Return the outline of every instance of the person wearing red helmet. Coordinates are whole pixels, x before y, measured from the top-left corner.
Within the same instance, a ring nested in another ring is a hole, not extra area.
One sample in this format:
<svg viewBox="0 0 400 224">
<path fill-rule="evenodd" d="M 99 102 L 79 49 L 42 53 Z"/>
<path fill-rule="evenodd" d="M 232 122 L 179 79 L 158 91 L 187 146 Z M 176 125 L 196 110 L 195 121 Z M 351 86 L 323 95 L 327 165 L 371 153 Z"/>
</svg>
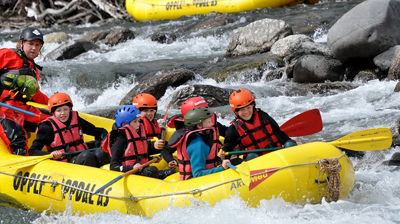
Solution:
<svg viewBox="0 0 400 224">
<path fill-rule="evenodd" d="M 36 132 L 37 136 L 29 150 L 29 155 L 33 156 L 40 155 L 52 154 L 55 159 L 61 159 L 63 153 L 83 151 L 76 156 L 63 158 L 63 161 L 78 164 L 99 167 L 109 162 L 109 157 L 107 153 L 103 152 L 100 148 L 94 151 L 88 151 L 89 148 L 99 147 L 102 139 L 106 137 L 108 133 L 105 129 L 96 127 L 89 122 L 81 118 L 77 112 L 72 110 L 73 104 L 71 98 L 65 93 L 56 93 L 51 96 L 48 102 L 49 111 L 54 115 L 41 122 L 39 125 Z M 94 136 L 96 140 L 95 142 L 87 143 L 83 142 L 83 134 Z M 47 151 L 45 152 L 40 150 L 46 145 Z"/>
<path fill-rule="evenodd" d="M 48 97 L 41 92 L 38 84 L 40 66 L 33 61 L 39 54 L 44 42 L 42 32 L 38 29 L 33 27 L 29 27 L 22 30 L 16 49 L 12 49 L 4 48 L 0 49 L 0 77 L 1 81 L 0 88 L 0 98 L 1 102 L 33 113 L 39 116 L 32 116 L 20 113 L 5 107 L 0 107 L 0 135 L 9 147 L 13 154 L 25 155 L 27 150 L 26 141 L 26 131 L 33 132 L 36 128 L 41 119 L 47 117 L 40 110 L 32 106 L 27 105 L 26 102 L 30 100 L 38 103 L 47 104 Z"/>
<path fill-rule="evenodd" d="M 172 123 L 176 130 L 169 140 L 164 148 L 161 153 L 163 157 L 167 162 L 170 168 L 176 168 L 177 164 L 173 157 L 173 153 L 177 150 L 177 145 L 181 140 L 186 130 L 183 117 L 187 114 L 186 113 L 194 108 L 208 108 L 209 106 L 203 97 L 191 97 L 183 102 L 180 109 L 181 111 L 181 115 L 175 115 L 173 118 L 174 120 L 167 123 Z M 227 127 L 216 121 L 216 117 L 214 113 L 212 118 L 221 136 L 224 136 Z"/>
<path fill-rule="evenodd" d="M 144 128 L 146 133 L 147 139 L 151 140 L 155 137 L 159 139 L 154 142 L 154 147 L 160 150 L 164 148 L 165 142 L 161 137 L 162 129 L 165 128 L 160 126 L 155 118 L 155 115 L 157 111 L 157 102 L 156 98 L 152 95 L 147 93 L 142 93 L 137 95 L 133 98 L 132 105 L 139 109 L 141 113 L 140 121 Z"/>
<path fill-rule="evenodd" d="M 265 112 L 255 107 L 255 99 L 249 90 L 245 89 L 240 89 L 232 92 L 229 99 L 231 110 L 235 113 L 235 117 L 226 131 L 223 150 L 226 152 L 233 151 L 237 146 L 242 150 L 247 150 L 269 148 L 275 147 L 290 146 L 296 145 L 296 142 L 289 138 L 287 134 L 282 131 L 276 121 Z M 258 156 L 258 154 L 252 154 L 247 155 L 247 160 Z"/>
</svg>

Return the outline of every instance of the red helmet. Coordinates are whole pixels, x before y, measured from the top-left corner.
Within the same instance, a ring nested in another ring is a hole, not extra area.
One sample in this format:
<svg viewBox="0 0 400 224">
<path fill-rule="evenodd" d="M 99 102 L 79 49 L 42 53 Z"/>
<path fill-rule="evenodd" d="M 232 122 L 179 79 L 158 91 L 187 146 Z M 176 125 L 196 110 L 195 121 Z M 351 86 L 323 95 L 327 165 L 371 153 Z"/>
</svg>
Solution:
<svg viewBox="0 0 400 224">
<path fill-rule="evenodd" d="M 147 93 L 142 93 L 137 95 L 133 98 L 132 105 L 138 108 L 138 109 L 147 108 L 153 108 L 157 109 L 157 102 L 156 98 L 152 95 Z"/>
<path fill-rule="evenodd" d="M 73 105 L 72 101 L 68 94 L 64 93 L 55 93 L 49 98 L 48 103 L 48 107 L 51 113 L 52 111 L 52 114 L 54 109 L 55 111 L 55 108 L 63 105 L 70 104 L 71 108 Z"/>
<path fill-rule="evenodd" d="M 207 103 L 204 98 L 200 97 L 192 97 L 183 102 L 181 106 L 181 112 L 184 117 L 188 111 L 194 108 L 201 107 L 209 107 Z"/>
<path fill-rule="evenodd" d="M 247 106 L 255 102 L 255 100 L 251 93 L 248 90 L 244 89 L 238 89 L 240 90 L 236 90 L 230 95 L 229 100 L 230 106 L 233 112 L 236 112 L 236 110 Z"/>
</svg>

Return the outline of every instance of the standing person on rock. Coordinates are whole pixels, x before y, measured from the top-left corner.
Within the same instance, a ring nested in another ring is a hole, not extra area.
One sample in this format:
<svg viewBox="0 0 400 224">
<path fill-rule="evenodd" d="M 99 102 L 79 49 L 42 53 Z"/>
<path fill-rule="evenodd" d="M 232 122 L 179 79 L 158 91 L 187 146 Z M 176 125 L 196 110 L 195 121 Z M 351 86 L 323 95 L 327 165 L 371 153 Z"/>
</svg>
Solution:
<svg viewBox="0 0 400 224">
<path fill-rule="evenodd" d="M 39 124 L 37 131 L 37 136 L 29 150 L 29 154 L 30 156 L 53 154 L 54 159 L 63 159 L 63 161 L 83 165 L 95 167 L 99 167 L 109 162 L 109 155 L 99 148 L 93 151 L 86 150 L 90 148 L 100 147 L 102 140 L 107 136 L 108 132 L 103 128 L 98 128 L 89 122 L 80 117 L 77 111 L 72 110 L 73 104 L 71 98 L 66 93 L 56 93 L 50 97 L 48 105 L 50 112 L 54 115 Z M 92 145 L 83 141 L 83 134 L 91 135 L 95 137 L 96 143 Z M 63 158 L 62 153 L 76 152 L 74 151 L 83 151 L 71 157 Z M 46 146 L 47 151 L 41 151 L 44 146 Z"/>
<path fill-rule="evenodd" d="M 235 114 L 235 118 L 231 123 L 226 132 L 224 143 L 224 151 L 227 152 L 233 151 L 237 147 L 241 150 L 248 150 L 270 148 L 283 146 L 288 147 L 296 145 L 295 141 L 289 138 L 287 134 L 280 129 L 276 121 L 265 112 L 255 107 L 255 100 L 252 94 L 246 89 L 240 89 L 233 92 L 229 97 L 229 101 L 231 109 Z M 260 155 L 255 153 L 249 153 L 245 159 L 249 160 Z M 239 157 L 237 161 L 232 161 L 232 163 L 237 164 L 241 162 Z M 267 152 L 262 153 L 266 154 Z"/>
<path fill-rule="evenodd" d="M 157 111 L 157 102 L 156 98 L 152 95 L 147 93 L 140 93 L 133 98 L 132 105 L 139 109 L 141 114 L 140 118 L 140 122 L 144 127 L 147 139 L 151 140 L 155 137 L 158 139 L 154 143 L 154 147 L 159 150 L 163 149 L 165 142 L 161 137 L 162 129 L 166 128 L 160 126 L 155 118 L 155 115 Z"/>
<path fill-rule="evenodd" d="M 41 120 L 48 116 L 44 114 L 37 108 L 27 105 L 26 102 L 30 100 L 43 104 L 47 104 L 49 98 L 39 90 L 38 80 L 40 79 L 39 72 L 42 68 L 33 61 L 38 55 L 44 43 L 42 32 L 38 29 L 33 27 L 29 27 L 22 30 L 16 49 L 12 49 L 4 48 L 0 49 L 0 78 L 1 82 L 0 89 L 0 102 L 37 114 L 37 116 L 30 116 L 5 107 L 0 107 L 0 135 L 14 154 L 23 155 L 27 154 L 27 142 L 26 131 L 30 132 L 34 132 L 38 124 Z"/>
</svg>

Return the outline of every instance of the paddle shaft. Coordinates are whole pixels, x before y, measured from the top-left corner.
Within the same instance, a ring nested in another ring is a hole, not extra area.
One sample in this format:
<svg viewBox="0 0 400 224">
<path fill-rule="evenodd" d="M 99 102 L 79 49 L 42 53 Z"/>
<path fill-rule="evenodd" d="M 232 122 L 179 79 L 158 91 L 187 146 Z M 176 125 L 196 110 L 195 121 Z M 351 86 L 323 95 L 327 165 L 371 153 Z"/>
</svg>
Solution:
<svg viewBox="0 0 400 224">
<path fill-rule="evenodd" d="M 0 102 L 0 106 L 6 107 L 10 109 L 12 109 L 19 112 L 32 116 L 39 116 L 31 112 L 21 109 L 17 107 L 12 106 L 4 103 Z"/>
<path fill-rule="evenodd" d="M 283 148 L 281 147 L 274 147 L 276 148 L 272 148 L 260 149 L 250 150 L 236 151 L 226 152 L 225 155 L 239 155 L 249 153 L 255 153 L 271 151 L 275 151 Z"/>
<path fill-rule="evenodd" d="M 166 110 L 163 120 L 162 125 L 164 126 L 161 131 L 161 139 L 164 139 L 165 134 L 166 130 L 166 124 L 168 113 L 169 108 L 170 104 L 168 104 Z"/>
<path fill-rule="evenodd" d="M 124 177 L 135 173 L 139 171 L 139 169 L 137 168 L 133 168 L 135 169 L 130 170 L 119 176 L 115 178 L 101 187 L 97 190 L 96 190 L 94 194 L 96 194 L 103 190 L 111 185 Z M 155 158 L 143 164 L 142 163 L 142 167 L 145 167 L 158 160 L 159 159 Z"/>
</svg>

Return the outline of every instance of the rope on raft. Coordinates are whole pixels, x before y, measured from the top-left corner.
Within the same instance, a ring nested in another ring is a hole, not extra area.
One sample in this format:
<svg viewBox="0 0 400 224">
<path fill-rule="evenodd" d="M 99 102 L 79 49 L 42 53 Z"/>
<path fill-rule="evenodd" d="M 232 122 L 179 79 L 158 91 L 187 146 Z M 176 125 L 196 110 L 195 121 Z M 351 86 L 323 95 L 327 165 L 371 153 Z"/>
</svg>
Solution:
<svg viewBox="0 0 400 224">
<path fill-rule="evenodd" d="M 331 172 L 327 174 L 328 185 L 325 192 L 329 194 L 325 195 L 329 201 L 337 201 L 339 197 L 340 189 L 340 173 L 341 165 L 340 167 L 339 159 L 343 157 L 345 154 L 343 151 L 343 154 L 337 158 L 325 159 L 312 163 L 308 163 L 296 164 L 290 165 L 268 170 L 264 172 L 254 174 L 250 175 L 250 177 L 262 175 L 284 169 L 292 167 L 311 165 L 321 166 L 318 176 L 318 187 L 320 193 L 320 186 L 319 177 L 320 173 Z M 116 199 L 129 200 L 136 202 L 143 199 L 157 198 L 160 197 L 172 196 L 188 194 L 194 195 L 198 195 L 205 191 L 230 183 L 235 182 L 242 179 L 240 178 L 236 178 L 231 180 L 225 181 L 214 185 L 208 186 L 202 189 L 196 189 L 185 191 L 162 194 L 151 195 L 133 196 L 128 197 L 120 196 L 107 195 L 102 193 L 97 193 L 97 195 Z M 47 183 L 50 183 L 52 187 L 59 185 L 73 189 L 79 191 L 88 193 L 93 194 L 94 192 L 74 186 L 57 181 L 53 180 L 45 180 L 37 178 L 28 177 L 22 176 L 16 174 L 12 174 L 0 171 L 0 174 L 8 175 L 10 176 L 19 177 L 30 180 L 34 180 Z M 329 160 L 336 160 L 332 163 L 337 165 L 320 165 L 325 163 Z M 332 167 L 339 166 L 340 168 L 338 169 L 331 168 Z"/>
<path fill-rule="evenodd" d="M 318 182 L 319 194 L 321 193 L 320 186 L 320 178 L 319 178 L 321 174 L 326 176 L 325 177 L 327 182 L 327 188 L 326 186 L 324 197 L 325 197 L 327 202 L 337 201 L 339 199 L 340 193 L 341 184 L 340 173 L 342 167 L 338 160 L 338 158 L 329 158 L 318 161 L 318 164 L 320 167 L 318 174 Z"/>
</svg>

